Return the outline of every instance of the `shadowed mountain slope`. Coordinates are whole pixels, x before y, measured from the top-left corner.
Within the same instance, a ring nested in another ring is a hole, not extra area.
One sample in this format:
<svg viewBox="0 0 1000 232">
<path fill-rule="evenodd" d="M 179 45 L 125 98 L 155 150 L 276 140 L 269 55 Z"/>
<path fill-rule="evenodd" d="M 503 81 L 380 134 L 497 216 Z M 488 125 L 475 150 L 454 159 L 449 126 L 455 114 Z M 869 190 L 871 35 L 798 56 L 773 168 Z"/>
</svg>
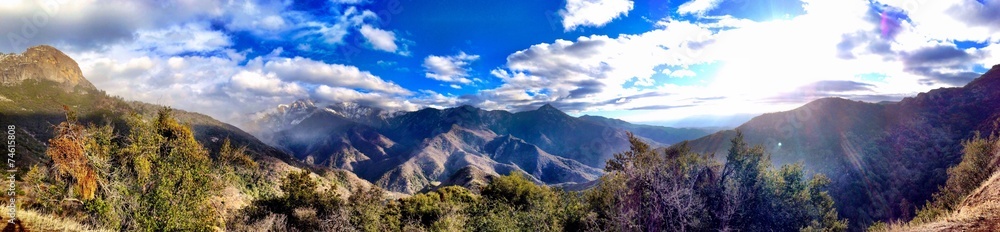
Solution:
<svg viewBox="0 0 1000 232">
<path fill-rule="evenodd" d="M 947 178 L 946 169 L 958 162 L 961 156 L 961 142 L 972 137 L 976 131 L 986 134 L 996 131 L 1000 116 L 1000 64 L 962 88 L 942 88 L 906 98 L 899 102 L 875 104 L 835 98 L 819 99 L 794 110 L 761 115 L 738 127 L 744 134 L 749 144 L 761 144 L 772 154 L 771 159 L 776 164 L 802 162 L 807 170 L 829 176 L 834 181 L 829 190 L 835 199 L 841 216 L 850 219 L 853 228 L 860 228 L 877 220 L 904 219 L 912 217 L 915 207 L 924 204 Z M 735 130 L 727 130 L 690 141 L 693 151 L 722 154 L 728 149 L 728 141 L 735 136 Z"/>
</svg>

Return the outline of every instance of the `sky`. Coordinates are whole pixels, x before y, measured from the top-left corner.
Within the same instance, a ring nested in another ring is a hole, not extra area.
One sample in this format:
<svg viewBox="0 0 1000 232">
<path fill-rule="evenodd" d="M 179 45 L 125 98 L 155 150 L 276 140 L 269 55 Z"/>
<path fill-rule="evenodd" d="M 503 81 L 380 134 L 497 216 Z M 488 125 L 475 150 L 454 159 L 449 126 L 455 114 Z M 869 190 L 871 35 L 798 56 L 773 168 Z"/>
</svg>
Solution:
<svg viewBox="0 0 1000 232">
<path fill-rule="evenodd" d="M 0 0 L 0 53 L 22 53 L 27 47 L 43 44 L 55 46 L 77 61 L 87 79 L 110 95 L 202 113 L 241 126 L 268 111 L 298 99 L 312 99 L 322 103 L 353 102 L 385 109 L 411 111 L 427 107 L 440 108 L 469 105 L 492 110 L 524 111 L 550 104 L 573 115 L 600 115 L 638 123 L 675 126 L 733 126 L 732 118 L 793 109 L 818 98 L 837 97 L 869 102 L 894 101 L 936 88 L 962 86 L 1000 62 L 1000 0 L 754 0 L 631 1 L 627 0 L 503 1 L 467 0 L 416 1 L 410 0 L 218 1 Z"/>
</svg>

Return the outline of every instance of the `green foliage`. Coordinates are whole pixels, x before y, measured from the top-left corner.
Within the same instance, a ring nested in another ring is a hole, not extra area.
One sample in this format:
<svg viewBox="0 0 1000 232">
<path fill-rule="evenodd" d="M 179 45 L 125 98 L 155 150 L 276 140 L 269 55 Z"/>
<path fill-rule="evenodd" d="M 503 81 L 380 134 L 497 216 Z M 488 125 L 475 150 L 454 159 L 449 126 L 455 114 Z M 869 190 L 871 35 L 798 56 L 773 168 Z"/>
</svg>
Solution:
<svg viewBox="0 0 1000 232">
<path fill-rule="evenodd" d="M 500 201 L 507 203 L 520 208 L 527 208 L 546 203 L 552 193 L 543 187 L 535 184 L 527 179 L 520 172 L 513 172 L 508 176 L 503 176 L 493 179 L 491 183 L 484 187 L 481 191 L 482 195 L 489 200 Z"/>
<path fill-rule="evenodd" d="M 466 210 L 474 204 L 478 203 L 479 197 L 470 192 L 469 190 L 458 186 L 448 186 L 431 192 L 419 194 L 399 200 L 401 222 L 412 222 L 417 223 L 417 228 L 428 228 L 432 231 L 451 231 L 460 230 L 466 225 L 468 218 L 465 214 Z"/>
<path fill-rule="evenodd" d="M 206 231 L 215 225 L 214 210 L 210 208 L 207 200 L 215 188 L 210 169 L 210 161 L 206 150 L 194 140 L 193 134 L 189 128 L 180 124 L 170 116 L 170 110 L 162 110 L 151 126 L 152 130 L 133 131 L 130 136 L 137 141 L 158 141 L 158 144 L 142 144 L 155 149 L 145 152 L 156 152 L 144 157 L 143 164 L 150 164 L 142 170 L 146 172 L 139 176 L 140 186 L 150 186 L 140 190 L 140 207 L 146 209 L 133 212 L 140 230 L 187 230 Z"/>
<path fill-rule="evenodd" d="M 869 226 L 866 231 L 873 232 L 878 232 L 889 231 L 890 226 L 887 223 L 879 221 L 880 222 L 876 222 Z"/>
<path fill-rule="evenodd" d="M 258 164 L 248 155 L 246 153 L 247 148 L 244 146 L 238 148 L 234 148 L 231 144 L 230 139 L 226 138 L 223 142 L 223 144 L 220 149 L 218 159 L 220 163 L 227 165 L 231 165 L 237 167 L 241 167 L 245 168 L 254 169 L 258 168 Z"/>
<path fill-rule="evenodd" d="M 599 185 L 585 194 L 598 229 L 619 231 L 652 230 L 683 231 L 688 230 L 728 230 L 751 231 L 766 230 L 789 231 L 801 230 L 818 231 L 846 231 L 847 221 L 838 219 L 832 199 L 823 189 L 830 181 L 819 174 L 808 180 L 804 176 L 801 165 L 784 166 L 777 170 L 772 170 L 766 153 L 759 147 L 749 147 L 739 133 L 733 141 L 725 165 L 720 165 L 710 157 L 692 153 L 685 143 L 659 153 L 652 150 L 640 140 L 630 135 L 631 150 L 615 155 L 613 160 L 608 161 L 607 174 Z M 585 224 L 591 221 L 586 217 L 581 222 Z"/>
<path fill-rule="evenodd" d="M 127 136 L 120 138 L 112 125 L 85 127 L 78 125 L 76 114 L 67 108 L 67 121 L 59 124 L 47 152 L 53 159 L 53 168 L 48 170 L 38 167 L 31 168 L 24 179 L 32 188 L 26 192 L 33 199 L 46 199 L 28 202 L 28 206 L 42 211 L 71 216 L 88 223 L 115 230 L 140 231 L 208 231 L 221 224 L 209 201 L 218 187 L 208 153 L 194 138 L 191 129 L 173 119 L 169 110 L 162 110 L 155 120 L 148 121 L 136 115 L 127 117 Z"/>
<path fill-rule="evenodd" d="M 540 186 L 528 180 L 521 173 L 513 172 L 509 175 L 495 178 L 481 190 L 483 199 L 480 203 L 472 207 L 470 214 L 472 218 L 469 230 L 495 230 L 503 231 L 508 229 L 522 231 L 561 231 L 568 222 L 577 219 L 567 220 L 567 210 L 559 203 L 570 203 L 561 199 L 558 191 L 545 186 Z"/>
<path fill-rule="evenodd" d="M 376 187 L 371 188 L 365 187 L 359 187 L 354 190 L 348 199 L 350 211 L 350 223 L 360 231 L 371 232 L 393 230 L 400 227 L 400 218 L 399 205 L 392 201 L 385 200 L 385 191 Z"/>
<path fill-rule="evenodd" d="M 733 140 L 721 178 L 724 205 L 731 205 L 733 213 L 727 222 L 734 228 L 753 231 L 765 229 L 787 231 L 801 230 L 820 231 L 843 231 L 847 229 L 847 221 L 838 219 L 833 199 L 823 190 L 830 182 L 825 176 L 818 174 L 808 181 L 804 178 L 804 174 L 801 164 L 783 166 L 778 170 L 772 170 L 767 156 L 759 146 L 749 147 L 743 140 L 740 132 Z"/>
<path fill-rule="evenodd" d="M 963 142 L 963 154 L 961 162 L 947 170 L 948 178 L 944 186 L 939 187 L 939 191 L 933 195 L 933 200 L 918 211 L 916 217 L 910 222 L 917 224 L 931 222 L 946 214 L 955 210 L 966 196 L 977 188 L 997 170 L 1000 163 L 1000 137 L 994 135 L 987 138 L 976 134 L 972 139 Z"/>
<path fill-rule="evenodd" d="M 240 230 L 261 230 L 261 228 L 272 228 L 269 230 L 284 230 L 291 228 L 306 231 L 336 231 L 353 230 L 348 221 L 344 205 L 339 195 L 334 192 L 333 187 L 325 191 L 319 191 L 317 182 L 311 178 L 311 171 L 305 170 L 289 172 L 281 181 L 280 189 L 284 194 L 279 197 L 269 197 L 256 200 L 252 205 L 245 208 L 227 220 L 227 229 Z"/>
<path fill-rule="evenodd" d="M 39 165 L 35 165 L 30 168 L 23 178 L 25 187 L 27 185 L 26 196 L 24 203 L 27 207 L 39 209 L 43 212 L 49 213 L 62 214 L 63 209 L 60 205 L 66 194 L 65 190 L 67 185 L 63 182 L 57 179 L 50 178 L 47 169 Z"/>
<path fill-rule="evenodd" d="M 301 203 L 309 203 L 317 201 L 316 187 L 317 185 L 310 177 L 311 172 L 304 170 L 299 172 L 290 172 L 282 181 L 280 188 L 285 193 L 284 201 L 286 201 L 286 205 L 293 205 Z"/>
</svg>

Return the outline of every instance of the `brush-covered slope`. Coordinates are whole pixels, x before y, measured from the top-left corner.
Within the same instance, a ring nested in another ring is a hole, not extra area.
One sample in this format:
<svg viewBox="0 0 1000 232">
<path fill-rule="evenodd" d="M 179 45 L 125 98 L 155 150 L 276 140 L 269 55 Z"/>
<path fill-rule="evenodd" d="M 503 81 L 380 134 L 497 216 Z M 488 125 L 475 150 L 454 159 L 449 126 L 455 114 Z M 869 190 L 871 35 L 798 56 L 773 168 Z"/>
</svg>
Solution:
<svg viewBox="0 0 1000 232">
<path fill-rule="evenodd" d="M 597 117 L 572 117 L 550 105 L 543 106 L 536 110 L 514 113 L 496 110 L 490 111 L 468 106 L 443 109 L 428 108 L 413 112 L 388 112 L 351 103 L 338 103 L 319 108 L 312 101 L 300 100 L 288 105 L 284 105 L 258 119 L 258 137 L 268 138 L 271 143 L 290 152 L 307 163 L 349 169 L 362 177 L 390 190 L 412 193 L 445 182 L 456 172 L 470 166 L 489 175 L 504 175 L 514 171 L 522 172 L 535 182 L 549 184 L 569 184 L 590 182 L 600 176 L 605 161 L 613 154 L 628 149 L 626 130 L 637 130 L 644 139 L 655 144 L 667 144 L 704 135 L 683 129 L 634 125 L 626 122 Z"/>
<path fill-rule="evenodd" d="M 794 110 L 761 115 L 738 127 L 744 134 L 749 144 L 762 144 L 771 154 L 772 161 L 779 164 L 801 162 L 809 172 L 827 174 L 833 181 L 829 191 L 836 201 L 840 214 L 851 221 L 853 228 L 861 228 L 874 221 L 906 218 L 913 215 L 913 210 L 927 200 L 947 178 L 946 169 L 958 162 L 961 156 L 961 142 L 973 136 L 976 131 L 989 134 L 997 130 L 997 123 L 1000 116 L 1000 64 L 964 87 L 936 89 L 895 103 L 874 104 L 835 98 L 819 99 Z M 720 132 L 694 140 L 689 143 L 695 151 L 722 154 L 728 149 L 728 142 L 735 134 L 734 130 Z"/>
<path fill-rule="evenodd" d="M 83 77 L 75 61 L 58 50 L 48 46 L 31 47 L 22 54 L 0 54 L 0 126 L 12 128 L 16 144 L 15 161 L 19 186 L 33 186 L 18 190 L 19 211 L 29 212 L 16 227 L 7 227 L 22 230 L 74 230 L 74 227 L 51 227 L 48 223 L 69 224 L 80 221 L 88 225 L 77 229 L 101 225 L 124 230 L 140 222 L 133 218 L 128 225 L 98 222 L 88 218 L 132 214 L 129 210 L 142 206 L 137 200 L 117 205 L 107 205 L 100 215 L 81 215 L 85 211 L 90 213 L 94 205 L 140 195 L 177 201 L 173 205 L 190 205 L 198 200 L 172 198 L 171 192 L 198 191 L 210 189 L 204 197 L 208 204 L 192 206 L 212 208 L 207 219 L 222 223 L 231 214 L 257 200 L 282 194 L 279 185 L 288 172 L 307 170 L 311 177 L 320 180 L 316 183 L 320 189 L 330 189 L 344 197 L 351 195 L 349 190 L 372 185 L 351 172 L 309 165 L 280 150 L 265 144 L 250 134 L 230 125 L 201 114 L 179 110 L 168 110 L 164 107 L 110 96 L 95 87 Z M 194 176 L 224 179 L 207 182 L 212 186 L 164 185 L 167 193 L 158 189 L 155 193 L 145 194 L 154 181 L 138 184 L 123 176 L 156 169 L 156 179 L 166 181 Z M 129 146 L 146 142 L 146 145 L 162 142 L 169 136 L 143 129 L 148 124 L 177 136 L 190 135 L 194 141 L 181 146 L 192 149 L 182 151 L 142 147 L 137 149 Z M 165 156 L 117 156 L 130 152 L 149 154 L 169 152 L 182 163 L 190 162 L 206 169 L 186 169 L 177 165 L 159 165 L 170 159 Z M 175 209 L 157 208 L 143 215 L 161 215 L 179 211 Z M 236 159 L 250 169 L 236 169 L 228 159 Z M 141 164 L 129 163 L 128 159 L 135 159 L 155 167 L 143 170 Z M 178 169 L 192 172 L 184 175 L 163 174 Z M 107 143 L 88 143 L 102 136 L 108 139 Z M 68 178 L 62 170 L 71 167 L 73 176 Z M 59 138 L 49 145 L 57 130 L 61 131 Z M 227 140 L 231 146 L 226 152 L 221 151 Z M 130 135 L 142 136 L 151 140 L 137 140 Z M 107 148 L 97 152 L 89 152 L 95 147 Z M 59 186 L 67 183 L 73 184 L 73 188 Z M 60 202 L 53 206 L 45 201 Z M 162 110 L 164 117 L 157 118 Z M 206 149 L 203 153 L 197 145 Z M 150 223 L 141 226 L 157 226 Z"/>
<path fill-rule="evenodd" d="M 137 114 L 146 119 L 155 118 L 156 113 L 166 107 L 145 103 L 125 100 L 111 96 L 96 88 L 83 76 L 74 60 L 55 48 L 45 45 L 30 48 L 22 54 L 0 54 L 0 77 L 3 83 L 0 87 L 0 123 L 5 129 L 9 125 L 14 125 L 18 152 L 16 157 L 17 167 L 22 173 L 34 165 L 49 165 L 52 159 L 45 154 L 49 139 L 54 136 L 53 127 L 66 120 L 66 109 L 75 112 L 81 124 L 99 126 L 110 124 L 120 139 L 128 134 L 129 129 L 124 120 L 132 114 Z M 213 155 L 217 154 L 226 138 L 236 147 L 246 147 L 245 152 L 260 164 L 261 171 L 275 183 L 287 172 L 302 169 L 308 169 L 328 179 L 345 183 L 339 187 L 371 185 L 349 172 L 310 166 L 296 159 L 287 153 L 264 143 L 245 131 L 202 114 L 175 109 L 171 111 L 173 117 L 193 130 L 195 139 Z M 276 183 L 272 188 L 277 189 Z"/>
</svg>

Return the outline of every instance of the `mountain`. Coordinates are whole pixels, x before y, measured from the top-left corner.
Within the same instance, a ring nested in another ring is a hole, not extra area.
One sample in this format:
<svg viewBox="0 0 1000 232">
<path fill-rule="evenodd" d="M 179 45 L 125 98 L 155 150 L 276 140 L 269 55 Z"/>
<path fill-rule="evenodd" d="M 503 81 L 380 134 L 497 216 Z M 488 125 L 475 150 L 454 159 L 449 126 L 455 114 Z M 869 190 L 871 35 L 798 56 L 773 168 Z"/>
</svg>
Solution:
<svg viewBox="0 0 1000 232">
<path fill-rule="evenodd" d="M 584 115 L 580 117 L 580 119 L 589 121 L 608 126 L 623 129 L 631 132 L 638 136 L 646 138 L 654 142 L 662 144 L 675 144 L 691 138 L 696 138 L 704 136 L 708 134 L 705 130 L 689 128 L 677 128 L 658 126 L 635 124 L 629 123 L 625 121 L 617 119 L 607 118 L 599 116 Z"/>
<path fill-rule="evenodd" d="M 126 128 L 122 116 L 133 113 L 151 117 L 163 107 L 146 103 L 126 101 L 120 98 L 108 96 L 104 91 L 99 90 L 83 77 L 75 61 L 60 51 L 52 47 L 44 45 L 30 48 L 22 54 L 8 54 L 0 55 L 0 70 L 5 70 L 0 75 L 3 79 L 3 84 L 0 88 L 0 123 L 7 125 L 14 125 L 23 136 L 17 137 L 21 145 L 29 151 L 23 158 L 30 166 L 48 158 L 44 156 L 45 143 L 53 136 L 51 127 L 65 120 L 64 105 L 77 113 L 84 124 L 90 123 L 97 124 L 111 123 L 117 128 Z M 201 114 L 179 110 L 173 110 L 174 116 L 194 129 L 196 138 L 210 150 L 217 150 L 223 139 L 229 138 L 235 144 L 248 146 L 249 152 L 258 157 L 271 157 L 287 162 L 296 162 L 291 156 L 261 142 L 250 134 L 230 125 Z"/>
<path fill-rule="evenodd" d="M 1000 227 L 1000 173 L 995 173 L 971 193 L 963 199 L 953 212 L 951 212 L 942 219 L 907 228 L 901 228 L 893 231 L 997 231 Z"/>
<path fill-rule="evenodd" d="M 108 95 L 85 79 L 75 61 L 60 51 L 50 46 L 38 46 L 27 49 L 23 54 L 0 54 L 0 76 L 3 82 L 0 86 L 0 125 L 14 125 L 18 154 L 15 158 L 18 170 L 22 174 L 34 165 L 50 165 L 52 160 L 45 152 L 50 138 L 54 136 L 53 127 L 67 120 L 65 107 L 75 112 L 81 124 L 98 126 L 110 124 L 119 137 L 129 134 L 129 128 L 125 121 L 129 114 L 138 114 L 148 119 L 154 117 L 164 106 L 126 100 Z M 273 186 L 265 187 L 276 190 L 279 179 L 289 172 L 302 169 L 309 170 L 328 180 L 322 184 L 327 187 L 335 181 L 348 184 L 337 187 L 344 196 L 352 186 L 372 185 L 347 171 L 309 165 L 281 150 L 262 142 L 252 135 L 236 127 L 219 121 L 203 114 L 173 109 L 172 116 L 192 129 L 195 139 L 213 155 L 218 154 L 224 140 L 229 139 L 234 146 L 247 148 L 244 152 L 260 164 L 260 170 Z"/>
<path fill-rule="evenodd" d="M 835 200 L 841 216 L 850 220 L 853 228 L 863 228 L 874 221 L 912 218 L 915 207 L 923 205 L 947 178 L 947 168 L 957 163 L 961 156 L 962 142 L 974 136 L 976 132 L 987 134 L 996 132 L 1000 123 L 1000 64 L 964 87 L 938 89 L 906 98 L 898 102 L 868 103 L 836 98 L 819 99 L 794 110 L 760 115 L 736 128 L 743 132 L 748 143 L 761 144 L 771 155 L 771 160 L 777 164 L 802 163 L 806 170 L 827 175 L 833 182 L 829 190 Z M 689 142 L 694 151 L 724 155 L 729 145 L 728 141 L 735 136 L 736 131 L 727 129 Z"/>
<path fill-rule="evenodd" d="M 5 86 L 11 86 L 19 84 L 27 80 L 45 80 L 54 82 L 58 85 L 66 89 L 72 89 L 79 86 L 83 90 L 95 90 L 96 88 L 88 81 L 83 76 L 81 71 L 76 62 L 58 50 L 50 46 L 43 45 L 29 48 L 23 54 L 6 54 L 0 53 L 0 81 Z"/>
<path fill-rule="evenodd" d="M 389 112 L 352 103 L 337 103 L 322 107 L 309 100 L 300 100 L 261 114 L 257 120 L 258 136 L 287 151 L 307 163 L 351 170 L 361 177 L 393 191 L 413 193 L 444 183 L 460 171 L 470 167 L 487 175 L 500 175 L 515 171 L 526 173 L 534 182 L 549 184 L 569 184 L 590 182 L 601 176 L 604 163 L 612 154 L 628 149 L 626 130 L 635 130 L 638 135 L 655 144 L 670 144 L 706 134 L 695 130 L 635 125 L 623 121 L 591 116 L 578 118 L 570 116 L 550 105 L 545 105 L 535 110 L 514 113 L 496 110 L 490 111 L 467 105 L 448 109 L 428 108 L 412 112 Z"/>
</svg>

